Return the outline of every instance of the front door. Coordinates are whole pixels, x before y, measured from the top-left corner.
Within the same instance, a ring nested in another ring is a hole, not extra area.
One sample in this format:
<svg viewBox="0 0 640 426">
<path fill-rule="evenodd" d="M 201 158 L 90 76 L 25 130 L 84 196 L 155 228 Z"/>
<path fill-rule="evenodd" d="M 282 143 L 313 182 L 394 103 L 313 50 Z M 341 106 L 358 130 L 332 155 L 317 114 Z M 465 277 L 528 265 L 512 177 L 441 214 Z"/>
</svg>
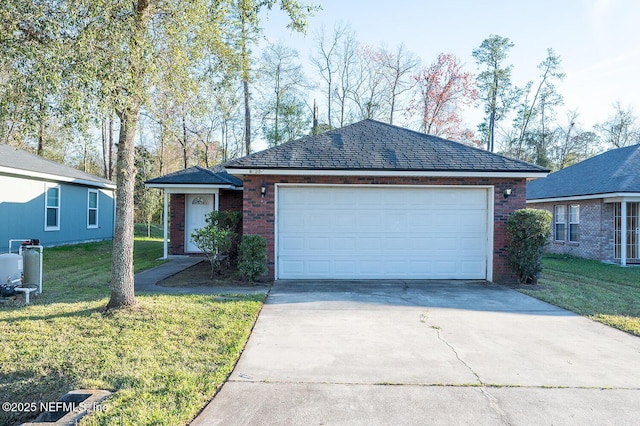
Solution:
<svg viewBox="0 0 640 426">
<path fill-rule="evenodd" d="M 185 230 L 185 252 L 202 252 L 195 244 L 193 244 L 190 237 L 192 232 L 196 229 L 204 227 L 207 225 L 206 218 L 209 213 L 214 210 L 215 205 L 214 200 L 214 194 L 187 194 L 185 215 L 186 219 Z"/>
</svg>

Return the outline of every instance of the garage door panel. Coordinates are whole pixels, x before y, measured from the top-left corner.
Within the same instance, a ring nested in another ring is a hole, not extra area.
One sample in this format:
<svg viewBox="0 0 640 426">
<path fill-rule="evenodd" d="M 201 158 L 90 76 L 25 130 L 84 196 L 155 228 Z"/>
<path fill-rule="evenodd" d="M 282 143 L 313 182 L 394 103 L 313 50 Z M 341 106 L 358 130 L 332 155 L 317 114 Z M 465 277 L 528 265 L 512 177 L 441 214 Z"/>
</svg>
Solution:
<svg viewBox="0 0 640 426">
<path fill-rule="evenodd" d="M 402 214 L 395 214 L 391 215 L 385 215 L 383 221 L 383 228 L 387 232 L 406 232 L 407 226 L 407 220 L 406 215 Z"/>
<path fill-rule="evenodd" d="M 307 239 L 308 243 L 306 247 L 311 253 L 316 252 L 326 253 L 331 250 L 331 238 L 324 236 L 322 237 L 315 237 Z"/>
<path fill-rule="evenodd" d="M 290 236 L 281 236 L 280 240 L 280 244 L 279 248 L 282 253 L 295 253 L 304 250 L 304 243 L 305 239 L 301 236 L 296 237 Z"/>
<path fill-rule="evenodd" d="M 486 279 L 487 251 L 487 190 L 479 188 L 361 187 L 342 186 L 324 187 L 303 186 L 279 187 L 277 211 L 277 270 L 278 278 L 323 278 L 330 279 L 403 278 L 410 279 L 441 278 Z"/>
<path fill-rule="evenodd" d="M 356 247 L 358 251 L 365 252 L 379 252 L 379 247 L 381 246 L 382 238 L 376 237 L 358 236 L 357 239 Z"/>
<path fill-rule="evenodd" d="M 333 230 L 338 231 L 343 231 L 348 232 L 353 230 L 357 221 L 357 216 L 353 214 L 349 214 L 341 212 L 338 212 L 333 215 Z"/>
<path fill-rule="evenodd" d="M 303 260 L 287 259 L 288 260 L 283 260 L 278 264 L 281 269 L 281 274 L 285 276 L 303 276 L 305 271 L 304 270 L 304 264 Z"/>
<path fill-rule="evenodd" d="M 384 223 L 382 219 L 383 215 L 377 212 L 360 211 L 356 214 L 357 219 L 356 221 L 355 228 L 357 232 L 376 232 L 383 228 Z"/>
<path fill-rule="evenodd" d="M 307 268 L 309 274 L 316 274 L 323 275 L 331 273 L 331 262 L 327 260 L 309 260 L 306 262 Z"/>
<path fill-rule="evenodd" d="M 485 240 L 484 236 L 478 236 L 474 237 L 468 236 L 470 237 L 464 237 L 460 238 L 460 249 L 464 251 L 484 251 L 486 247 Z"/>
<path fill-rule="evenodd" d="M 433 219 L 432 215 L 426 212 L 417 211 L 412 214 L 407 214 L 405 218 L 407 227 L 413 231 L 427 229 L 431 228 L 433 225 L 432 221 Z"/>
<path fill-rule="evenodd" d="M 356 242 L 353 236 L 346 236 L 340 237 L 341 236 L 334 238 L 334 244 L 333 249 L 339 252 L 353 252 L 356 247 Z"/>
</svg>

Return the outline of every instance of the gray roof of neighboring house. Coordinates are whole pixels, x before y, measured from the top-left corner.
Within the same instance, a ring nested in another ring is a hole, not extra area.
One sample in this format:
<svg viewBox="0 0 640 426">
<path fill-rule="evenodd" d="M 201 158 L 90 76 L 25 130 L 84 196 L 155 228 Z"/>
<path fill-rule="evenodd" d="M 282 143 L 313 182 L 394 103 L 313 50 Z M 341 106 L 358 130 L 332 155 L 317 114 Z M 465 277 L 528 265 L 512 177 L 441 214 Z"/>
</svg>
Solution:
<svg viewBox="0 0 640 426">
<path fill-rule="evenodd" d="M 429 171 L 506 172 L 524 172 L 545 173 L 549 171 L 545 168 L 437 137 L 368 119 L 363 121 L 318 135 L 308 136 L 226 163 L 226 169 L 287 169 L 312 170 Z"/>
<path fill-rule="evenodd" d="M 640 144 L 609 151 L 553 173 L 547 177 L 529 182 L 527 186 L 527 200 L 538 199 L 616 193 L 640 193 Z"/>
<path fill-rule="evenodd" d="M 242 181 L 226 172 L 223 167 L 219 165 L 210 169 L 198 166 L 194 166 L 190 168 L 178 171 L 156 178 L 146 181 L 145 184 L 158 185 L 168 184 L 171 185 L 205 184 L 218 185 L 226 185 L 242 187 Z"/>
<path fill-rule="evenodd" d="M 15 174 L 29 176 L 39 174 L 50 175 L 53 180 L 69 181 L 71 182 L 76 181 L 82 184 L 95 184 L 102 187 L 104 186 L 113 187 L 116 185 L 111 181 L 56 162 L 39 156 L 35 154 L 4 144 L 0 144 L 0 168 L 14 169 Z"/>
</svg>

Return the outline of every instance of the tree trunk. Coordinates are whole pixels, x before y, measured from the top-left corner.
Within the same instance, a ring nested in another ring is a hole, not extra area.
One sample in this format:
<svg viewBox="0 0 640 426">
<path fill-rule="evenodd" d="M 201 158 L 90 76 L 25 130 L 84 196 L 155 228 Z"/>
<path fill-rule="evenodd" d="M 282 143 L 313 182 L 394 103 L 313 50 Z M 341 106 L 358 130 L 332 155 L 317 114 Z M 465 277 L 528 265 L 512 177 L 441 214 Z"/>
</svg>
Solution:
<svg viewBox="0 0 640 426">
<path fill-rule="evenodd" d="M 107 150 L 107 123 L 106 119 L 103 119 L 101 128 L 102 144 L 102 148 L 103 170 L 103 176 L 105 179 L 109 179 L 107 160 L 108 151 Z"/>
<path fill-rule="evenodd" d="M 183 114 L 182 118 L 183 134 L 183 168 L 186 169 L 188 168 L 188 154 L 187 143 L 188 145 L 187 136 L 186 121 L 184 113 Z"/>
<path fill-rule="evenodd" d="M 114 115 L 110 114 L 109 119 L 108 151 L 108 179 L 113 181 L 113 145 L 114 147 L 113 138 L 114 133 L 113 122 L 113 116 Z"/>
<path fill-rule="evenodd" d="M 43 156 L 44 152 L 44 119 L 41 119 L 39 125 L 38 138 L 37 155 L 39 156 Z"/>
<path fill-rule="evenodd" d="M 246 155 L 251 154 L 251 118 L 250 105 L 249 76 L 249 51 L 247 46 L 249 33 L 245 16 L 243 13 L 241 24 L 241 43 L 242 77 L 244 97 L 245 129 L 244 135 L 245 143 Z"/>
<path fill-rule="evenodd" d="M 247 155 L 251 154 L 251 122 L 250 103 L 249 82 L 245 79 L 243 82 L 244 94 L 245 116 L 245 146 Z"/>
<path fill-rule="evenodd" d="M 118 113 L 121 123 L 117 155 L 116 174 L 116 215 L 112 257 L 111 288 L 111 297 L 106 308 L 107 310 L 121 308 L 135 305 L 133 256 L 134 242 L 134 188 L 136 172 L 134 162 L 134 140 L 139 118 L 139 104 L 131 108 Z"/>
</svg>

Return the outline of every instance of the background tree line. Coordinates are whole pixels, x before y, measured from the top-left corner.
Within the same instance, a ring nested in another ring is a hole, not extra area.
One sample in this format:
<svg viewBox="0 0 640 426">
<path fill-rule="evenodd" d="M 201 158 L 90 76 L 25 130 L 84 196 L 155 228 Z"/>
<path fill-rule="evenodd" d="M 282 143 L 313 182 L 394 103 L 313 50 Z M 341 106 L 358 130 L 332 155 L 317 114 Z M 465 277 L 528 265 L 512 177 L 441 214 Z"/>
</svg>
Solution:
<svg viewBox="0 0 640 426">
<path fill-rule="evenodd" d="M 589 127 L 581 122 L 578 108 L 558 115 L 563 99 L 555 85 L 564 79 L 560 57 L 550 48 L 538 67 L 538 78 L 519 87 L 512 82 L 509 52 L 514 44 L 507 38 L 492 34 L 472 51 L 476 63 L 473 72 L 455 56 L 444 52 L 433 58 L 419 58 L 403 46 L 371 46 L 361 43 L 349 24 L 339 23 L 309 35 L 314 47 L 303 55 L 281 42 L 272 43 L 263 36 L 259 17 L 276 3 L 234 0 L 218 19 L 216 41 L 194 43 L 181 51 L 168 35 L 159 34 L 154 42 L 162 48 L 146 101 L 139 106 L 140 111 L 134 160 L 137 171 L 135 185 L 136 221 L 158 221 L 161 210 L 157 192 L 144 190 L 144 180 L 195 165 L 210 166 L 250 153 L 256 147 L 273 146 L 312 133 L 318 133 L 369 118 L 480 147 L 557 170 L 611 148 L 640 143 L 640 126 L 632 109 L 615 103 L 609 116 Z M 50 159 L 114 180 L 118 137 L 122 131 L 122 119 L 110 103 L 109 94 L 89 80 L 72 82 L 64 80 L 70 64 L 55 62 L 56 49 L 65 49 L 64 43 L 40 29 L 18 22 L 6 5 L 2 16 L 12 18 L 29 43 L 21 48 L 6 42 L 1 44 L 5 54 L 0 61 L 0 142 L 30 150 Z M 304 21 L 316 8 L 294 2 L 291 11 L 293 29 L 304 30 Z M 484 111 L 484 120 L 473 128 L 463 121 L 464 111 L 478 105 Z M 51 54 L 41 56 L 34 45 L 45 43 Z M 193 22 L 173 31 L 198 32 Z M 50 13 L 42 5 L 33 17 Z M 79 52 L 80 56 L 96 56 L 96 50 Z M 184 66 L 190 78 L 174 70 Z M 110 61 L 106 51 L 102 61 Z"/>
</svg>

